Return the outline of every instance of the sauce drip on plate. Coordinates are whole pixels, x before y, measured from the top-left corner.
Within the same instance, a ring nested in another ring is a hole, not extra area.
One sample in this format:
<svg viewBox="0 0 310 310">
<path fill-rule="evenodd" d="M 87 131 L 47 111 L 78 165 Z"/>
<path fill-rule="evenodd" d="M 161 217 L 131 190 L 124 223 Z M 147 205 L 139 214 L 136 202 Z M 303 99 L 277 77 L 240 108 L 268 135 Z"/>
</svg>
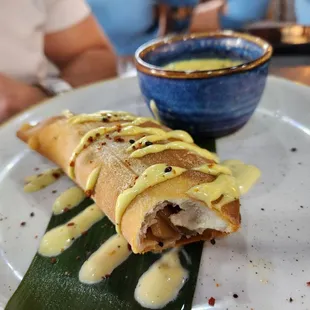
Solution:
<svg viewBox="0 0 310 310">
<path fill-rule="evenodd" d="M 92 284 L 97 283 L 109 276 L 113 271 L 116 268 L 121 264 L 128 258 L 131 253 L 130 248 L 126 240 L 120 235 L 116 234 L 111 237 L 101 245 L 101 247 L 96 251 L 85 261 L 80 270 L 79 275 L 79 280 L 84 283 L 88 284 Z"/>
<path fill-rule="evenodd" d="M 67 210 L 69 210 L 75 207 L 84 200 L 86 196 L 85 197 L 84 191 L 80 188 L 76 186 L 74 186 L 63 192 L 55 201 L 53 207 L 53 213 L 56 215 L 60 214 Z"/>
<path fill-rule="evenodd" d="M 239 188 L 241 195 L 246 194 L 250 189 L 257 181 L 259 178 L 261 174 L 260 170 L 256 167 L 252 165 L 248 165 L 238 160 L 227 160 L 221 163 L 223 165 L 228 168 L 232 171 L 232 175 L 236 178 L 237 184 Z"/>
<path fill-rule="evenodd" d="M 38 191 L 52 184 L 58 180 L 63 174 L 63 173 L 62 169 L 58 168 L 52 168 L 54 169 L 49 169 L 37 175 L 30 176 L 26 178 L 25 179 L 26 184 L 24 186 L 24 191 L 28 193 Z"/>
<path fill-rule="evenodd" d="M 54 228 L 47 232 L 43 237 L 40 244 L 39 251 L 41 255 L 49 257 L 56 256 L 68 248 L 73 244 L 74 240 L 78 238 L 97 222 L 102 219 L 104 215 L 102 211 L 94 204 L 88 207 L 78 215 L 74 217 L 68 222 L 64 224 Z"/>
<path fill-rule="evenodd" d="M 147 270 L 139 279 L 135 292 L 135 298 L 138 303 L 144 307 L 152 309 L 160 309 L 176 298 L 181 288 L 182 288 L 188 277 L 188 273 L 182 266 L 179 257 L 178 251 L 174 249 L 166 253 Z"/>
</svg>

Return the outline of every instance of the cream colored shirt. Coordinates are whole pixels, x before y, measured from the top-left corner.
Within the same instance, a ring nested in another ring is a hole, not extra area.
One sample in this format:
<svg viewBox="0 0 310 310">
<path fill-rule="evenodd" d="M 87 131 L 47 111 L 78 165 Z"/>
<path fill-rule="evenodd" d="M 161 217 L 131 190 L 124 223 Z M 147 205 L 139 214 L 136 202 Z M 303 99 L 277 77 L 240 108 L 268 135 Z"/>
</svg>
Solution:
<svg viewBox="0 0 310 310">
<path fill-rule="evenodd" d="M 55 74 L 55 69 L 50 65 L 44 54 L 44 38 L 45 34 L 61 31 L 80 22 L 90 14 L 90 10 L 83 0 L 0 0 L 0 73 L 5 74 L 13 78 L 29 83 L 34 83 L 47 76 Z"/>
</svg>

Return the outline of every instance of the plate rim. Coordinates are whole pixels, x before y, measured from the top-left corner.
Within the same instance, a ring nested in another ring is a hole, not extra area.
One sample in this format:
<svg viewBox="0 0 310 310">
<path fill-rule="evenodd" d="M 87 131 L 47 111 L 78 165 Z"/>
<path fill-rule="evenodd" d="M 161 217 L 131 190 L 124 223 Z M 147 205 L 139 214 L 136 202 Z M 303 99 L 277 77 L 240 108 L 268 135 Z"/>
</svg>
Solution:
<svg viewBox="0 0 310 310">
<path fill-rule="evenodd" d="M 32 105 L 21 111 L 15 114 L 8 119 L 1 123 L 0 124 L 0 135 L 2 130 L 11 125 L 21 117 L 27 113 L 27 112 L 32 111 L 38 108 L 51 103 L 51 102 L 59 100 L 59 98 L 65 98 L 71 96 L 72 93 L 76 93 L 88 89 L 107 83 L 112 83 L 124 80 L 132 80 L 136 79 L 138 83 L 137 75 L 133 77 L 117 77 L 97 82 L 79 87 L 60 95 L 53 97 L 48 98 L 36 104 Z M 310 85 L 300 82 L 291 80 L 270 74 L 269 73 L 266 84 L 272 81 L 278 83 L 283 83 L 291 85 L 295 85 L 295 86 L 310 90 Z"/>
</svg>

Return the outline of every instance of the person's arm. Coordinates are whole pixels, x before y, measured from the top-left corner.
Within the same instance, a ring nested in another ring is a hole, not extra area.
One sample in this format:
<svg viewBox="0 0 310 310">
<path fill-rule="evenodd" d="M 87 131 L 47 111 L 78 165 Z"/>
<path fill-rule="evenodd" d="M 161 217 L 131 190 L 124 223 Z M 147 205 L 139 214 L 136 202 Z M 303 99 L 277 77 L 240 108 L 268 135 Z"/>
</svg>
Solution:
<svg viewBox="0 0 310 310">
<path fill-rule="evenodd" d="M 116 76 L 117 72 L 116 67 L 116 57 L 111 46 L 93 17 L 90 15 L 79 23 L 63 30 L 47 34 L 45 37 L 45 55 L 59 68 L 61 77 L 75 87 L 108 78 Z"/>
<path fill-rule="evenodd" d="M 76 87 L 103 79 L 112 77 L 116 75 L 116 57 L 108 41 L 84 5 L 83 1 L 73 0 L 71 2 L 67 0 L 54 0 L 52 9 L 53 13 L 49 20 L 47 27 L 47 34 L 45 37 L 45 52 L 48 58 L 59 68 L 61 77 L 67 81 L 73 86 Z M 39 88 L 13 79 L 6 75 L 0 73 L 0 122 L 1 122 L 14 114 L 28 107 L 41 101 L 47 97 Z M 75 3 L 75 11 L 70 11 Z"/>
</svg>

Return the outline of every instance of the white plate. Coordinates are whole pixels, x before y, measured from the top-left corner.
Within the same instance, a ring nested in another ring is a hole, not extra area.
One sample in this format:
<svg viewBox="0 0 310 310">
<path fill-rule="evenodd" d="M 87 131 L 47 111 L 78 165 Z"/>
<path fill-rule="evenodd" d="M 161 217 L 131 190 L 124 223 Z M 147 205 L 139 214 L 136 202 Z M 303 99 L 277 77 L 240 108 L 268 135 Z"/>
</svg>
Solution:
<svg viewBox="0 0 310 310">
<path fill-rule="evenodd" d="M 263 310 L 294 309 L 303 310 L 310 309 L 310 287 L 305 286 L 310 279 L 310 223 L 310 166 L 309 162 L 310 146 L 310 88 L 272 77 L 268 81 L 264 97 L 251 121 L 242 129 L 235 134 L 217 141 L 217 149 L 222 159 L 235 158 L 257 165 L 262 171 L 262 177 L 259 183 L 242 201 L 242 229 L 238 233 L 219 241 L 213 246 L 208 243 L 204 249 L 194 302 L 194 309 L 212 309 L 207 304 L 208 298 L 213 297 L 217 300 L 214 309 L 248 309 Z M 140 96 L 136 79 L 122 79 L 94 85 L 56 98 L 25 112 L 0 128 L 0 220 L 0 270 L 0 308 L 3 308 L 24 275 L 35 253 L 51 214 L 51 205 L 55 198 L 54 189 L 63 190 L 71 184 L 66 178 L 35 194 L 24 194 L 22 187 L 24 177 L 36 173 L 33 169 L 37 167 L 41 170 L 53 165 L 38 155 L 32 152 L 21 142 L 15 138 L 15 132 L 23 122 L 36 121 L 49 116 L 57 114 L 66 108 L 76 112 L 88 112 L 104 109 L 125 110 L 144 115 L 149 114 Z M 26 221 L 26 227 L 19 226 L 22 221 Z M 233 298 L 232 294 L 238 294 L 239 298 Z M 31 212 L 35 213 L 35 217 L 30 217 Z M 290 148 L 297 148 L 294 153 Z"/>
</svg>

